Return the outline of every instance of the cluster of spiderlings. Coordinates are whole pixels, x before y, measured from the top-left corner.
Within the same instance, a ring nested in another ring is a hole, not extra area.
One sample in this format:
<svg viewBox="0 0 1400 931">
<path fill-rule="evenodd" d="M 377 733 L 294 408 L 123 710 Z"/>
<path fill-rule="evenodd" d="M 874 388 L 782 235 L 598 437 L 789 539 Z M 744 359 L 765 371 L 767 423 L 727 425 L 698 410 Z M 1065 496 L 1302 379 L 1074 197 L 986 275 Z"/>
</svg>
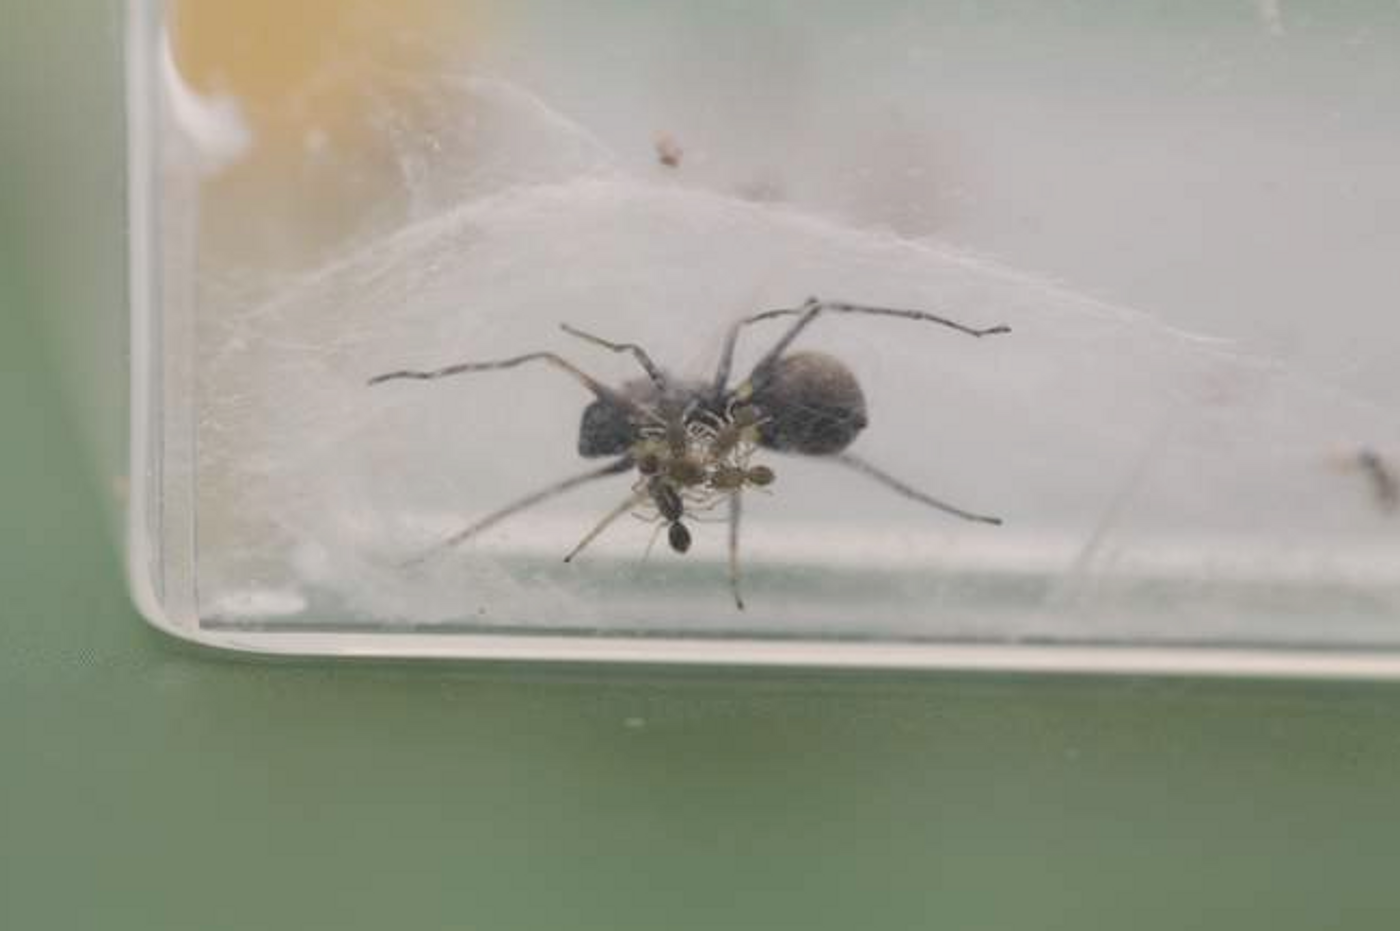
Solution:
<svg viewBox="0 0 1400 931">
<path fill-rule="evenodd" d="M 646 505 L 639 517 L 678 522 L 682 512 L 706 512 L 745 487 L 765 487 L 774 481 L 774 473 L 768 466 L 750 464 L 758 445 L 761 416 L 754 406 L 732 402 L 721 415 L 694 403 L 671 420 L 659 416 L 638 426 L 638 440 L 631 451 L 640 476 L 634 488 Z"/>
</svg>

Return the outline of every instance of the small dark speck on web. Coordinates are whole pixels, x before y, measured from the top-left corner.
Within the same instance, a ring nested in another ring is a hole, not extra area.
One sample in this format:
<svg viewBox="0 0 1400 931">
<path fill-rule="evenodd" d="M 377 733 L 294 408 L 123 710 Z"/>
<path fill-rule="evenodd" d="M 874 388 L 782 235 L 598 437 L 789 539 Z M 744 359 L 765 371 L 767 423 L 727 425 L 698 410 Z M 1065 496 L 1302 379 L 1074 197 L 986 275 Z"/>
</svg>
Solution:
<svg viewBox="0 0 1400 931">
<path fill-rule="evenodd" d="M 1382 510 L 1392 513 L 1400 508 L 1400 481 L 1390 463 L 1375 450 L 1367 448 L 1357 453 L 1356 462 L 1369 479 L 1375 499 Z"/>
<path fill-rule="evenodd" d="M 655 139 L 655 149 L 658 160 L 661 164 L 669 168 L 679 168 L 684 154 L 684 151 L 672 136 L 663 133 Z"/>
</svg>

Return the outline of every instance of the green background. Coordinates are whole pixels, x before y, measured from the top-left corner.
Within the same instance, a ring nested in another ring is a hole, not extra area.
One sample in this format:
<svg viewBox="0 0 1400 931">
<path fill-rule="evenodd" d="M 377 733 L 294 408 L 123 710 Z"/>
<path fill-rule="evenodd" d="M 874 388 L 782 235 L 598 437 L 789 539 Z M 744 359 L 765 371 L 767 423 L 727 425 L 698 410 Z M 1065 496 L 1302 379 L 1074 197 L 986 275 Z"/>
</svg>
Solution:
<svg viewBox="0 0 1400 931">
<path fill-rule="evenodd" d="M 0 929 L 608 928 L 1396 928 L 1400 914 L 1400 688 L 1391 685 L 971 676 L 533 668 L 460 664 L 275 662 L 205 653 L 151 632 L 128 604 L 108 516 L 114 491 L 102 472 L 124 428 L 118 397 L 96 390 L 120 373 L 122 351 L 120 72 L 114 6 L 8 3 L 0 60 L 0 386 L 0 510 L 7 527 L 0 559 Z"/>
</svg>

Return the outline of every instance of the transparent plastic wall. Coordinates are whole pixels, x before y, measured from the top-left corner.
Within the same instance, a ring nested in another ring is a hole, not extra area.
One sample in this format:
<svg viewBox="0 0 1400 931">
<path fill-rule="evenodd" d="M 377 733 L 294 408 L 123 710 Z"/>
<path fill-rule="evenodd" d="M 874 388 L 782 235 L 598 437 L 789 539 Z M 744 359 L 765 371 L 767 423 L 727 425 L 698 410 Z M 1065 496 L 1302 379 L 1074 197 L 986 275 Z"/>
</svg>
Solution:
<svg viewBox="0 0 1400 931">
<path fill-rule="evenodd" d="M 134 376 L 132 570 L 138 600 L 156 623 L 201 642 L 268 651 L 844 664 L 1390 673 L 1400 662 L 1400 15 L 1390 3 L 985 2 L 417 2 L 133 3 L 129 36 Z"/>
</svg>

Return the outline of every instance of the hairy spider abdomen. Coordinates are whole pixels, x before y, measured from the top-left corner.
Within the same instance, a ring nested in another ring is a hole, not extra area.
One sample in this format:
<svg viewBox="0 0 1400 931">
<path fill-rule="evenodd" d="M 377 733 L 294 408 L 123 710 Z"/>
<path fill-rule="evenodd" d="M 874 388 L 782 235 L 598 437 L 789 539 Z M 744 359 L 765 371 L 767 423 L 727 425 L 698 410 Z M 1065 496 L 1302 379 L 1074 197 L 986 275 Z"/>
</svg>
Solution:
<svg viewBox="0 0 1400 931">
<path fill-rule="evenodd" d="M 805 352 L 780 357 L 765 371 L 754 373 L 752 402 L 766 418 L 759 425 L 761 444 L 776 451 L 816 456 L 836 454 L 849 446 L 868 423 L 863 393 L 853 373 L 839 360 L 823 353 Z"/>
</svg>

